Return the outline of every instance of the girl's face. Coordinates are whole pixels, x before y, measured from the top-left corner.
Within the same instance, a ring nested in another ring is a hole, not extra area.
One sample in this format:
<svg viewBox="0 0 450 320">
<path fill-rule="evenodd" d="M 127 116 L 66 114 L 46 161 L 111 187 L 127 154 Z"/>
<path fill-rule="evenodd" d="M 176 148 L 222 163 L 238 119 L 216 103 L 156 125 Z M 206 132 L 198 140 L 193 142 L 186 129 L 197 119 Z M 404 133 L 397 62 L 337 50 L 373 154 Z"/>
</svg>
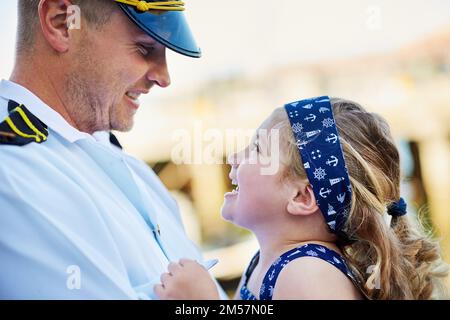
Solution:
<svg viewBox="0 0 450 320">
<path fill-rule="evenodd" d="M 270 225 L 279 215 L 284 213 L 287 204 L 282 179 L 283 167 L 279 162 L 280 147 L 278 141 L 275 141 L 273 133 L 275 129 L 269 129 L 270 117 L 260 127 L 249 145 L 239 153 L 230 155 L 228 161 L 232 166 L 229 176 L 236 189 L 224 195 L 224 203 L 222 207 L 222 215 L 225 219 L 243 227 L 253 230 L 265 225 Z M 264 169 L 268 167 L 268 161 L 278 161 L 278 170 L 267 173 Z"/>
</svg>

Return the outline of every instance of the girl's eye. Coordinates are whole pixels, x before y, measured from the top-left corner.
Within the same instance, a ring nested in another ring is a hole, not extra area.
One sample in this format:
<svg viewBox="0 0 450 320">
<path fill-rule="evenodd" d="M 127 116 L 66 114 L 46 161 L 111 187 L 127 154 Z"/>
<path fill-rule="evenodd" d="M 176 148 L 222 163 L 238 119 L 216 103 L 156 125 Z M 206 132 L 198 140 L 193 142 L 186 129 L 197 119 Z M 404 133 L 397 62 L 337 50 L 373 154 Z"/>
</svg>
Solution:
<svg viewBox="0 0 450 320">
<path fill-rule="evenodd" d="M 260 149 L 259 150 L 259 145 L 257 141 L 256 140 L 253 144 L 257 152 L 259 153 Z"/>
</svg>

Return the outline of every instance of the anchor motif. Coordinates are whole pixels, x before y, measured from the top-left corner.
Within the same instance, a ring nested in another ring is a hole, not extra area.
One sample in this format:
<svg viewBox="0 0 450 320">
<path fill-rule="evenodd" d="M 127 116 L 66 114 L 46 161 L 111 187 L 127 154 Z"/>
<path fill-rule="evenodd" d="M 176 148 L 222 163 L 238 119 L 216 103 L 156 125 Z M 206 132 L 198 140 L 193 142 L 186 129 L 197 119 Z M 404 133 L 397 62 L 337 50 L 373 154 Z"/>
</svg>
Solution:
<svg viewBox="0 0 450 320">
<path fill-rule="evenodd" d="M 306 169 L 310 169 L 310 165 L 309 162 L 305 162 L 307 163 L 304 163 L 304 168 Z"/>
<path fill-rule="evenodd" d="M 332 192 L 331 190 L 327 188 L 327 189 L 328 190 L 324 191 L 325 188 L 321 188 L 319 192 L 319 193 L 322 198 L 327 198 L 328 195 Z"/>
<path fill-rule="evenodd" d="M 336 143 L 338 139 L 337 135 L 333 133 L 334 134 L 332 134 L 326 137 L 328 138 L 324 139 L 326 140 L 324 141 L 331 142 L 334 144 Z"/>
<path fill-rule="evenodd" d="M 307 138 L 310 138 L 316 135 L 320 134 L 321 130 L 313 130 L 315 131 L 310 131 L 305 133 Z"/>
<path fill-rule="evenodd" d="M 317 158 L 321 158 L 321 151 L 319 150 L 315 150 L 317 151 L 312 151 L 312 154 L 311 152 L 312 159 L 316 160 Z"/>
<path fill-rule="evenodd" d="M 269 277 L 269 281 L 272 281 L 274 277 L 275 273 L 275 270 L 273 270 L 269 276 L 268 279 Z"/>
<path fill-rule="evenodd" d="M 338 158 L 334 157 L 336 156 L 331 156 L 326 162 L 327 165 L 335 167 L 337 166 L 339 161 Z"/>
<path fill-rule="evenodd" d="M 298 140 L 297 143 L 297 147 L 301 149 L 302 150 L 303 150 L 303 146 L 306 146 L 308 143 L 308 141 L 306 141 Z"/>
<path fill-rule="evenodd" d="M 342 177 L 339 178 L 329 179 L 330 183 L 331 187 L 332 186 L 344 180 L 344 178 Z"/>
<path fill-rule="evenodd" d="M 308 110 L 312 108 L 313 106 L 313 104 L 308 104 L 302 107 L 305 109 L 309 109 Z"/>
<path fill-rule="evenodd" d="M 334 209 L 333 206 L 332 207 L 329 203 L 328 205 L 328 215 L 333 215 L 337 213 Z"/>
<path fill-rule="evenodd" d="M 309 114 L 309 116 L 305 117 L 304 120 L 307 121 L 314 122 L 316 118 L 317 117 L 313 114 Z"/>
<path fill-rule="evenodd" d="M 330 109 L 325 107 L 321 107 L 320 109 L 319 107 L 319 112 L 322 113 L 326 113 L 324 112 L 330 111 Z"/>
<path fill-rule="evenodd" d="M 337 197 L 337 200 L 341 203 L 343 203 L 345 199 L 345 193 L 341 194 L 340 193 Z"/>
</svg>

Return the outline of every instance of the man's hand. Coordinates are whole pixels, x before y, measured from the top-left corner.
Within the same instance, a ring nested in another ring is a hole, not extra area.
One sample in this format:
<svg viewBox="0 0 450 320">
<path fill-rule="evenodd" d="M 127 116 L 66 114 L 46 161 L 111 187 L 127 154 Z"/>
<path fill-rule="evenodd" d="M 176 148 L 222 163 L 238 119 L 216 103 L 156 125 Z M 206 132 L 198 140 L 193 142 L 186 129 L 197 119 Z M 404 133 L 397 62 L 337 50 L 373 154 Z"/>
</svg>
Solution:
<svg viewBox="0 0 450 320">
<path fill-rule="evenodd" d="M 168 273 L 163 273 L 161 276 L 161 284 L 155 285 L 154 290 L 155 294 L 162 300 L 218 300 L 220 299 L 218 291 L 215 283 L 206 269 L 194 260 L 182 259 L 177 263 L 171 262 L 168 267 Z"/>
</svg>

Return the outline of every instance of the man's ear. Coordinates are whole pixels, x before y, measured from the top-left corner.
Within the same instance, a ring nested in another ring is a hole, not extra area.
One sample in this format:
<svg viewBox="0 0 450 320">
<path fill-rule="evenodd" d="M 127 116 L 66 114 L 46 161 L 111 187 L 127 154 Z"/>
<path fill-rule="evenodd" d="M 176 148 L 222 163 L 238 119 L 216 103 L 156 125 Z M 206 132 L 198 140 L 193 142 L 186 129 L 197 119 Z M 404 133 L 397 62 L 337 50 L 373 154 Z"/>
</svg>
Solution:
<svg viewBox="0 0 450 320">
<path fill-rule="evenodd" d="M 302 216 L 310 215 L 314 213 L 319 209 L 316 200 L 314 193 L 310 184 L 304 185 L 292 188 L 291 196 L 288 202 L 287 206 L 287 210 L 290 214 L 295 215 L 304 215 Z"/>
<path fill-rule="evenodd" d="M 72 4 L 70 0 L 41 0 L 39 4 L 38 11 L 41 29 L 44 37 L 52 48 L 58 52 L 61 53 L 67 52 L 69 48 L 69 28 L 67 22 L 69 8 Z"/>
</svg>

